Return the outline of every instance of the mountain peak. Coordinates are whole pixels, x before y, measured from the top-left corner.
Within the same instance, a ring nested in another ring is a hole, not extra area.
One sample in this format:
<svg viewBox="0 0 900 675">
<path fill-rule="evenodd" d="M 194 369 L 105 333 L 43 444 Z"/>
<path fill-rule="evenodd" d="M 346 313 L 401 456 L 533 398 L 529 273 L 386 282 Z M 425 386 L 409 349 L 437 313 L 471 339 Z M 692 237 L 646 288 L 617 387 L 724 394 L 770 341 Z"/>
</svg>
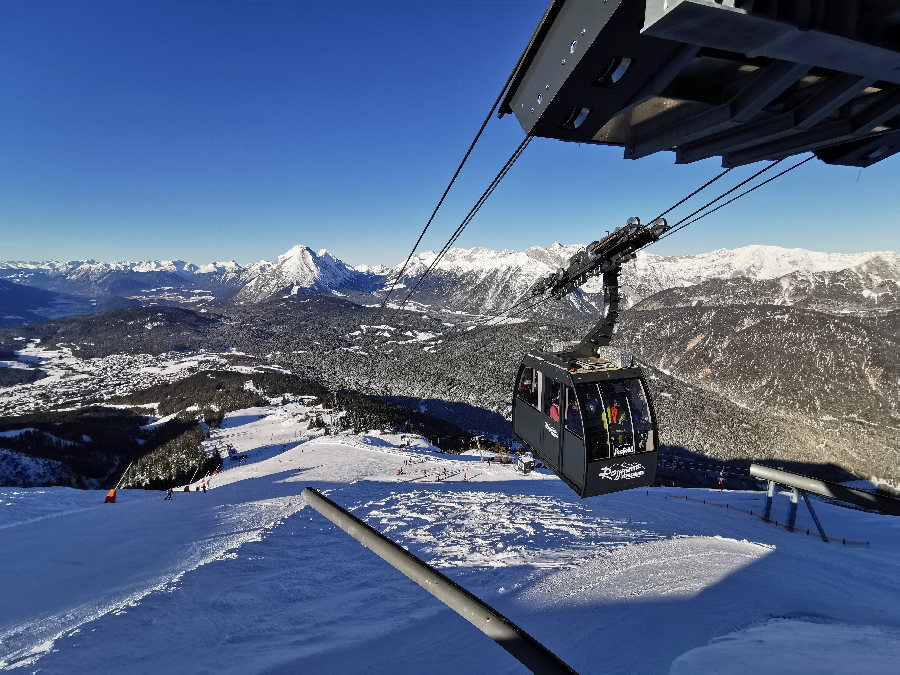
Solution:
<svg viewBox="0 0 900 675">
<path fill-rule="evenodd" d="M 301 244 L 297 244 L 284 253 L 278 256 L 276 260 L 285 260 L 293 258 L 310 258 L 315 256 L 314 252 L 307 246 Z"/>
<path fill-rule="evenodd" d="M 286 291 L 290 294 L 328 292 L 343 287 L 361 274 L 330 254 L 325 248 L 317 254 L 307 246 L 298 244 L 277 258 L 274 264 L 260 271 L 237 295 L 238 300 L 256 302 Z"/>
</svg>

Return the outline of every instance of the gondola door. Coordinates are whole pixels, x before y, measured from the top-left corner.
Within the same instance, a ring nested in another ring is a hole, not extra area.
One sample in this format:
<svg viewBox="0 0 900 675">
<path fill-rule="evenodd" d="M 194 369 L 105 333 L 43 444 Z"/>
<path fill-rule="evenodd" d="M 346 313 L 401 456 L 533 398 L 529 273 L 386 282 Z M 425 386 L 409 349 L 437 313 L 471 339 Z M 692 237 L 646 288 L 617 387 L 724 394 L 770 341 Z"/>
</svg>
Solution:
<svg viewBox="0 0 900 675">
<path fill-rule="evenodd" d="M 580 494 L 583 490 L 585 481 L 586 457 L 581 411 L 572 386 L 565 386 L 564 391 L 564 414 L 562 419 L 563 429 L 561 436 L 563 442 L 562 449 L 561 470 L 563 475 Z"/>
<path fill-rule="evenodd" d="M 560 383 L 548 377 L 543 373 L 539 373 L 540 377 L 540 405 L 539 409 L 544 415 L 544 422 L 541 432 L 541 447 L 544 458 L 554 471 L 561 472 L 562 422 L 562 403 L 561 398 L 562 388 Z"/>
</svg>

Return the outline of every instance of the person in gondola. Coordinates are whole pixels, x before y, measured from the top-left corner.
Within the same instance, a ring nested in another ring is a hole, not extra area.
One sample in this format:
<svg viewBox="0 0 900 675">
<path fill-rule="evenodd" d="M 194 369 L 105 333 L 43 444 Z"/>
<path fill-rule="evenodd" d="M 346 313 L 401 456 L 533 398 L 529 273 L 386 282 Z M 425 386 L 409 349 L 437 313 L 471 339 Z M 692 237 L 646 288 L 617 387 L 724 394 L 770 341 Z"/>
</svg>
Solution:
<svg viewBox="0 0 900 675">
<path fill-rule="evenodd" d="M 534 398 L 532 390 L 532 383 L 531 379 L 523 378 L 517 391 L 517 396 L 530 405 L 534 405 Z"/>
<path fill-rule="evenodd" d="M 566 428 L 573 433 L 581 435 L 581 413 L 578 400 L 571 396 L 566 415 Z"/>
<path fill-rule="evenodd" d="M 552 401 L 548 413 L 551 419 L 556 422 L 560 422 L 560 406 L 558 398 L 557 398 Z"/>
<path fill-rule="evenodd" d="M 630 440 L 626 444 L 626 428 L 627 418 L 626 407 L 618 401 L 613 401 L 604 412 L 604 424 L 610 436 L 610 440 L 614 447 L 620 449 L 620 452 L 626 448 L 630 448 L 631 444 Z"/>
</svg>

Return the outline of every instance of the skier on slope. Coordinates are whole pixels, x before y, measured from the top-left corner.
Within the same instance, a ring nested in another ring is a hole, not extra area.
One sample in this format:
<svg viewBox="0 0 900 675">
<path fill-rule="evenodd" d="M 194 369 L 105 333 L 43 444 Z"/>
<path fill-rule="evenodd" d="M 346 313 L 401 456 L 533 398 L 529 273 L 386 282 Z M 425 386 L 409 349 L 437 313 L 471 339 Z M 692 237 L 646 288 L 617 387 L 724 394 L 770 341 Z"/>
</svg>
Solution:
<svg viewBox="0 0 900 675">
<path fill-rule="evenodd" d="M 170 486 L 166 491 L 166 495 L 164 499 L 165 500 L 172 500 L 173 496 L 173 490 Z"/>
</svg>

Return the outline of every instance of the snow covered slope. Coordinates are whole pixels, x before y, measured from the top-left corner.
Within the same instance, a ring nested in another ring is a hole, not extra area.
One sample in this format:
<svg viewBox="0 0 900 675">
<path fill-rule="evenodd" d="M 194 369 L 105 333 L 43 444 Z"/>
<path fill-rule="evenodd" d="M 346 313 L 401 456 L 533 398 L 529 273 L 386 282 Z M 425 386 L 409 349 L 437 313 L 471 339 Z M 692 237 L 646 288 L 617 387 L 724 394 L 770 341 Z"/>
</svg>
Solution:
<svg viewBox="0 0 900 675">
<path fill-rule="evenodd" d="M 763 494 L 660 488 L 625 492 L 582 502 L 550 474 L 517 475 L 509 466 L 480 464 L 478 457 L 439 455 L 422 442 L 412 450 L 399 450 L 396 436 L 315 437 L 307 430 L 303 405 L 291 404 L 232 412 L 208 444 L 248 455 L 246 467 L 229 460 L 208 493 L 178 491 L 169 502 L 159 492 L 123 491 L 116 504 L 102 504 L 102 493 L 61 488 L 0 490 L 0 576 L 7 581 L 0 606 L 0 668 L 34 672 L 374 672 L 395 673 L 524 672 L 517 662 L 482 634 L 304 505 L 298 494 L 313 485 L 498 608 L 580 672 L 667 673 L 794 672 L 803 656 L 814 658 L 820 672 L 889 672 L 900 659 L 900 520 L 814 502 L 829 535 L 871 541 L 868 547 L 846 547 L 785 531 L 741 513 L 679 498 L 686 496 L 758 510 Z M 782 497 L 775 517 L 788 506 Z M 803 512 L 800 527 L 812 526 Z"/>
</svg>

